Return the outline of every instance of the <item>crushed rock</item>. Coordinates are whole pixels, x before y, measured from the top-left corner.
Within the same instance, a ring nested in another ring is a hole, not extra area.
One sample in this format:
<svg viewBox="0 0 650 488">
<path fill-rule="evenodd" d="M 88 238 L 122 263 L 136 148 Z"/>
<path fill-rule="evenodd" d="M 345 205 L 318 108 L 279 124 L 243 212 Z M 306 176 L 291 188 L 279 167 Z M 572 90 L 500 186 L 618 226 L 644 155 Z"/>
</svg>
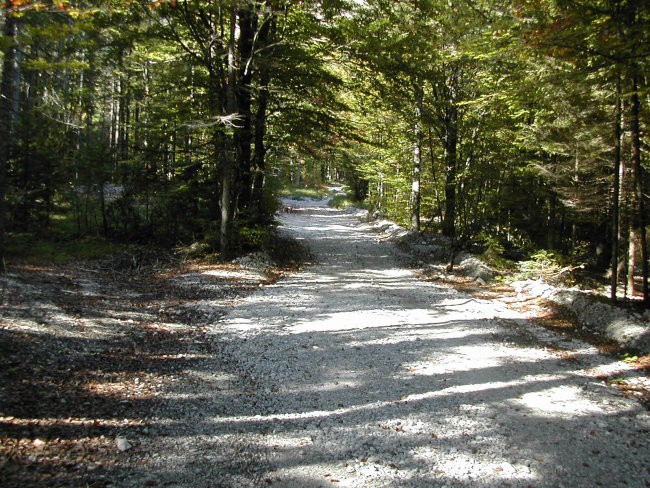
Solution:
<svg viewBox="0 0 650 488">
<path fill-rule="evenodd" d="M 607 367 L 612 361 L 588 346 L 574 342 L 570 361 L 556 352 L 563 339 L 530 323 L 498 301 L 477 299 L 450 288 L 418 280 L 403 264 L 410 257 L 351 213 L 328 209 L 325 202 L 291 202 L 292 211 L 281 216 L 285 231 L 306 242 L 317 260 L 314 265 L 251 294 L 208 329 L 212 345 L 222 360 L 209 356 L 192 368 L 194 381 L 181 384 L 160 411 L 164 426 L 137 449 L 141 470 L 114 486 L 120 488 L 153 483 L 181 487 L 312 487 L 337 486 L 374 488 L 507 486 L 516 487 L 645 487 L 650 482 L 649 445 L 650 417 L 640 404 L 595 379 L 590 370 Z"/>
<path fill-rule="evenodd" d="M 527 280 L 512 283 L 513 288 L 519 293 L 531 297 L 543 298 L 565 308 L 575 315 L 584 332 L 599 336 L 615 342 L 624 348 L 645 355 L 650 354 L 650 313 L 642 314 L 632 313 L 608 303 L 588 292 L 574 288 L 563 288 L 551 285 L 540 280 Z M 440 235 L 425 235 L 411 231 L 385 219 L 380 213 L 356 212 L 357 217 L 371 224 L 375 231 L 382 233 L 390 240 L 397 243 L 418 259 L 418 264 L 424 266 L 428 275 L 438 274 L 441 278 L 446 275 L 446 268 L 451 258 L 452 240 Z M 461 251 L 453 257 L 455 275 L 472 278 L 480 287 L 490 283 L 496 274 L 487 264 L 477 257 Z"/>
<path fill-rule="evenodd" d="M 563 288 L 552 286 L 540 280 L 528 280 L 511 283 L 513 287 L 518 293 L 534 297 L 544 298 L 564 307 L 574 314 L 584 330 L 614 341 L 624 348 L 642 354 L 650 354 L 650 323 L 644 315 L 629 312 L 621 308 L 605 302 L 600 298 L 582 290 L 574 288 Z"/>
</svg>

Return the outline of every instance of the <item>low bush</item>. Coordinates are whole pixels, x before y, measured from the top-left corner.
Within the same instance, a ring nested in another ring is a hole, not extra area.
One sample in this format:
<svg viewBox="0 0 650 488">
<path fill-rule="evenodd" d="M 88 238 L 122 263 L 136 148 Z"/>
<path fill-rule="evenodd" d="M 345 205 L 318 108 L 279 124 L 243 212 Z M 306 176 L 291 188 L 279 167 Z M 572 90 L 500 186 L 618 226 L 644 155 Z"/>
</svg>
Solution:
<svg viewBox="0 0 650 488">
<path fill-rule="evenodd" d="M 531 255 L 529 260 L 518 262 L 515 274 L 515 278 L 520 280 L 535 279 L 540 279 L 551 284 L 569 284 L 573 283 L 574 279 L 573 273 L 578 269 L 582 268 L 583 264 L 574 265 L 568 264 L 551 252 L 547 250 L 539 250 Z"/>
</svg>

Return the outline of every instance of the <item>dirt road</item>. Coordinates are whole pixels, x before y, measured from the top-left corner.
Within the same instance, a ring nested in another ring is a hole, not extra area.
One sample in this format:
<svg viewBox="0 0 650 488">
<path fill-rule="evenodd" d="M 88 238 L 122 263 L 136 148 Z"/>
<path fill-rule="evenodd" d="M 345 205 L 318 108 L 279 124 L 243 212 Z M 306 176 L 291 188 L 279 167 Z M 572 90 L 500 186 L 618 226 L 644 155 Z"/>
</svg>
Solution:
<svg viewBox="0 0 650 488">
<path fill-rule="evenodd" d="M 395 247 L 352 214 L 327 208 L 326 202 L 287 202 L 294 211 L 282 214 L 283 231 L 309 245 L 316 263 L 271 285 L 262 286 L 264 262 L 190 267 L 186 270 L 108 275 L 102 270 L 25 268 L 6 276 L 0 336 L 3 365 L 0 388 L 0 486 L 127 488 L 149 486 L 192 488 L 266 486 L 289 487 L 650 487 L 650 416 L 642 406 L 597 378 L 612 375 L 621 365 L 589 345 L 559 337 L 524 320 L 501 302 L 474 298 L 450 288 L 418 280 Z"/>
<path fill-rule="evenodd" d="M 493 487 L 504 486 L 539 487 L 650 486 L 650 418 L 643 408 L 593 377 L 613 362 L 586 344 L 569 343 L 527 323 L 499 303 L 472 298 L 456 291 L 416 279 L 393 246 L 348 213 L 329 209 L 324 202 L 291 202 L 292 212 L 282 216 L 285 231 L 307 243 L 318 264 L 249 296 L 212 329 L 213 340 L 230 363 L 230 373 L 214 373 L 206 361 L 200 373 L 201 381 L 185 392 L 192 408 L 178 416 L 177 436 L 166 436 L 146 462 L 157 467 L 160 478 L 173 486 L 392 487 Z"/>
</svg>

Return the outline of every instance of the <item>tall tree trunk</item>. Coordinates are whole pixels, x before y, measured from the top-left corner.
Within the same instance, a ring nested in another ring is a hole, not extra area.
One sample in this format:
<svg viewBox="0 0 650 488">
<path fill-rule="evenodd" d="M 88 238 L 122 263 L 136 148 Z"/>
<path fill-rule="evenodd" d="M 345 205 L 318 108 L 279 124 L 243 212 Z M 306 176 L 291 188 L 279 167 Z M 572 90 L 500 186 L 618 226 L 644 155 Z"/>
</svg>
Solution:
<svg viewBox="0 0 650 488">
<path fill-rule="evenodd" d="M 629 293 L 633 294 L 634 290 L 629 288 L 630 263 L 631 257 L 629 253 L 630 247 L 629 238 L 634 235 L 632 231 L 634 224 L 636 205 L 636 196 L 631 156 L 630 136 L 631 131 L 630 122 L 630 96 L 622 97 L 621 120 L 622 131 L 621 136 L 621 170 L 620 177 L 621 187 L 619 215 L 619 244 L 621 251 L 619 259 L 619 279 L 623 284 L 623 297 L 627 298 Z M 625 81 L 622 75 L 621 82 Z"/>
<path fill-rule="evenodd" d="M 17 52 L 17 47 L 15 43 L 17 19 L 11 13 L 9 8 L 5 6 L 5 22 L 3 30 L 3 35 L 5 39 L 11 40 L 12 44 L 7 49 L 4 56 L 2 78 L 0 88 L 0 260 L 4 259 L 6 247 L 5 239 L 6 215 L 7 211 L 6 204 L 6 195 L 7 183 L 6 179 L 9 156 L 9 147 L 13 130 L 15 83 L 15 79 L 17 72 L 16 60 Z"/>
<path fill-rule="evenodd" d="M 271 58 L 274 51 L 268 47 L 271 43 L 275 34 L 276 22 L 276 12 L 271 12 L 268 18 L 264 19 L 259 31 L 259 44 L 264 53 L 259 63 L 259 89 L 257 97 L 257 109 L 255 117 L 254 148 L 252 164 L 254 173 L 252 201 L 257 210 L 258 218 L 265 214 L 263 199 L 266 165 L 266 147 L 265 142 L 267 127 L 267 115 L 270 92 L 269 87 L 271 80 Z"/>
<path fill-rule="evenodd" d="M 648 292 L 648 257 L 646 233 L 646 226 L 645 207 L 643 187 L 643 177 L 641 159 L 640 122 L 640 101 L 638 93 L 638 68 L 635 63 L 632 67 L 631 121 L 630 122 L 632 151 L 632 170 L 635 183 L 635 198 L 637 207 L 635 216 L 632 227 L 637 235 L 641 254 L 642 266 L 642 275 L 643 283 L 642 288 L 644 301 L 647 303 L 649 299 Z"/>
<path fill-rule="evenodd" d="M 238 183 L 238 201 L 241 208 L 248 208 L 250 204 L 253 180 L 253 174 L 251 170 L 252 124 L 252 110 L 253 47 L 257 30 L 257 16 L 253 5 L 249 3 L 238 11 L 239 34 L 237 60 L 239 66 L 235 89 L 237 98 L 238 128 L 235 133 L 235 142 L 237 151 Z"/>
<path fill-rule="evenodd" d="M 105 193 L 106 183 L 102 181 L 99 186 L 100 202 L 100 207 L 102 223 L 102 232 L 104 236 L 108 236 L 109 232 L 108 223 L 106 201 L 106 197 Z"/>
<path fill-rule="evenodd" d="M 254 150 L 252 165 L 254 173 L 253 186 L 252 202 L 256 207 L 258 216 L 262 216 L 264 212 L 263 203 L 263 196 L 265 179 L 266 161 L 266 150 L 265 141 L 267 126 L 267 115 L 269 94 L 268 87 L 270 80 L 270 70 L 266 67 L 262 67 L 260 77 L 261 88 L 258 97 L 255 121 Z"/>
<path fill-rule="evenodd" d="M 423 93 L 422 87 L 418 83 L 415 87 L 415 110 L 413 152 L 413 169 L 412 178 L 411 201 L 412 208 L 411 213 L 411 230 L 419 232 L 421 223 L 420 218 L 421 196 L 420 186 L 421 182 L 423 136 L 422 125 Z"/>
<path fill-rule="evenodd" d="M 621 118 L 622 114 L 621 105 L 621 79 L 620 72 L 616 73 L 616 90 L 614 122 L 614 164 L 611 227 L 611 266 L 610 297 L 613 302 L 617 302 L 618 275 L 620 231 L 619 226 L 620 202 L 620 179 L 622 152 L 621 143 L 622 131 Z"/>
<path fill-rule="evenodd" d="M 436 216 L 441 223 L 443 220 L 443 207 L 441 199 L 437 166 L 436 157 L 434 150 L 433 132 L 430 126 L 428 129 L 428 150 L 431 168 L 432 181 L 436 204 Z"/>
<path fill-rule="evenodd" d="M 130 96 L 128 88 L 129 80 L 128 74 L 124 79 L 121 75 L 120 78 L 119 109 L 119 158 L 122 162 L 128 160 L 130 153 L 129 149 L 130 139 L 129 127 L 130 125 Z"/>
<path fill-rule="evenodd" d="M 233 142 L 224 134 L 225 145 L 222 152 L 221 196 L 220 201 L 221 212 L 220 233 L 220 248 L 222 257 L 228 258 L 232 252 L 231 232 L 233 212 L 233 191 L 235 167 L 236 163 L 235 149 Z M 230 23 L 230 36 L 227 59 L 227 79 L 225 87 L 225 95 L 226 111 L 228 115 L 235 115 L 237 110 L 236 73 L 236 11 L 232 9 Z"/>
<path fill-rule="evenodd" d="M 445 143 L 445 163 L 446 167 L 445 188 L 445 213 L 442 225 L 442 234 L 448 237 L 455 237 L 456 233 L 455 219 L 456 217 L 456 189 L 457 167 L 457 151 L 458 137 L 457 139 L 458 109 L 453 99 L 447 113 Z"/>
</svg>

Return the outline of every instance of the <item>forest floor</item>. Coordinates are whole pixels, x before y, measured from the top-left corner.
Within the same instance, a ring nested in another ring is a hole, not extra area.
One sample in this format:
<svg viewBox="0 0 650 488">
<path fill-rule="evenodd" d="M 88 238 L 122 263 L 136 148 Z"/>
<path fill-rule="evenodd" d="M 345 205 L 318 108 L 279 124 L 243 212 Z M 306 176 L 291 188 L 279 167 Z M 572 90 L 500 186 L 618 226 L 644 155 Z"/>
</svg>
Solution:
<svg viewBox="0 0 650 488">
<path fill-rule="evenodd" d="M 315 262 L 301 270 L 275 267 L 260 255 L 224 265 L 187 261 L 166 266 L 115 259 L 94 265 L 12 266 L 4 277 L 0 321 L 0 485 L 7 488 L 28 486 L 131 487 L 154 486 L 198 487 L 282 486 L 291 487 L 495 487 L 499 486 L 544 487 L 650 487 L 650 413 L 632 392 L 614 388 L 615 384 L 647 381 L 646 372 L 611 356 L 576 337 L 538 326 L 547 309 L 536 309 L 492 290 L 484 292 L 420 280 L 409 266 L 410 257 L 350 213 L 329 208 L 324 201 L 291 202 L 282 217 L 282 232 L 308 246 Z"/>
</svg>

